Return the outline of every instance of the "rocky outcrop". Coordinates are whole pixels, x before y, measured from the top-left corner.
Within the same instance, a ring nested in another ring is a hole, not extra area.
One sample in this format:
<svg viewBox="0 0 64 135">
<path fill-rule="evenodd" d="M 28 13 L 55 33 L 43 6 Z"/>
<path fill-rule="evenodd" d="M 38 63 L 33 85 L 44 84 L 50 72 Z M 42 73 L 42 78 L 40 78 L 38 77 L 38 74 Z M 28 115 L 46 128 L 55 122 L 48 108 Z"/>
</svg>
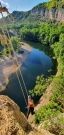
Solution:
<svg viewBox="0 0 64 135">
<path fill-rule="evenodd" d="M 49 20 L 56 21 L 60 21 L 64 22 L 64 9 L 62 8 L 59 9 L 55 8 L 47 9 L 49 8 L 45 8 L 41 7 L 43 8 L 38 9 L 40 8 L 33 8 L 31 11 L 31 15 L 34 16 L 36 15 L 40 17 L 38 18 L 41 18 L 41 20 L 46 20 L 44 21 Z"/>
<path fill-rule="evenodd" d="M 33 19 L 34 21 L 34 19 L 38 20 L 47 21 L 51 21 L 49 20 L 54 21 L 56 21 L 61 22 L 59 21 L 64 22 L 64 8 L 52 8 L 50 9 L 43 7 L 36 6 L 36 7 L 29 11 L 25 12 L 14 11 L 12 14 L 13 18 L 14 16 L 15 21 L 19 21 L 22 20 L 20 21 L 24 20 L 28 20 L 29 21 Z"/>
<path fill-rule="evenodd" d="M 42 132 L 40 132 L 40 129 L 38 130 L 32 127 L 31 126 L 28 122 L 26 118 L 23 113 L 21 113 L 19 108 L 17 104 L 12 101 L 9 97 L 1 95 L 0 98 L 0 135 L 51 135 L 50 133 L 42 129 Z"/>
<path fill-rule="evenodd" d="M 27 120 L 23 114 L 22 112 L 21 114 L 19 107 L 10 99 L 6 96 L 0 96 L 0 135 L 24 135 L 29 131 L 30 132 L 31 131 L 31 127 L 27 121 Z"/>
<path fill-rule="evenodd" d="M 0 23 L 2 24 L 2 22 L 11 23 L 13 23 L 15 20 L 15 22 L 19 22 L 20 20 L 20 22 L 26 20 L 24 21 L 28 20 L 28 21 L 32 20 L 36 20 L 49 21 L 51 20 L 52 21 L 64 22 L 64 6 L 56 7 L 51 7 L 50 10 L 47 6 L 48 3 L 44 4 L 46 3 L 42 3 L 36 6 L 32 9 L 31 10 L 26 12 L 20 11 L 13 11 L 13 13 L 9 15 L 9 17 L 2 18 L 5 20 L 0 19 Z M 11 19 L 10 20 L 8 19 L 10 16 Z"/>
</svg>

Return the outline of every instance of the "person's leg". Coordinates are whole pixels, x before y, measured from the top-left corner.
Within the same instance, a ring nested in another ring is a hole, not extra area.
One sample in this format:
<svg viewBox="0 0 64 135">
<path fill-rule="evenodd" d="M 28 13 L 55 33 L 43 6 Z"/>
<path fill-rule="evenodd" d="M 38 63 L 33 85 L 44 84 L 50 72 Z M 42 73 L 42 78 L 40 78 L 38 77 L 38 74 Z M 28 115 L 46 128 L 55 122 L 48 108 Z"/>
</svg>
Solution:
<svg viewBox="0 0 64 135">
<path fill-rule="evenodd" d="M 27 115 L 27 119 L 29 116 L 30 112 L 30 108 L 28 108 Z"/>
<path fill-rule="evenodd" d="M 35 114 L 33 106 L 32 108 L 31 106 L 30 111 L 32 115 Z"/>
</svg>

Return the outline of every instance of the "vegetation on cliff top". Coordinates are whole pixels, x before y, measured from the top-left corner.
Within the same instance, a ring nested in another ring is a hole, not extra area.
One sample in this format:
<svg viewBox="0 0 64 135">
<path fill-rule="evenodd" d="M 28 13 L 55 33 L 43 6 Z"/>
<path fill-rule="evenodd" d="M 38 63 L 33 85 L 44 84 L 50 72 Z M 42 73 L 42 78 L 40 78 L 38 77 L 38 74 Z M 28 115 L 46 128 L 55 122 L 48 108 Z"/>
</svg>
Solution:
<svg viewBox="0 0 64 135">
<path fill-rule="evenodd" d="M 64 0 L 50 0 L 47 5 L 47 6 L 49 9 L 54 8 L 64 8 Z"/>
<path fill-rule="evenodd" d="M 40 4 L 35 7 L 34 8 L 34 9 L 39 8 L 37 9 L 46 8 L 50 9 L 53 8 L 64 8 L 64 0 L 48 0 L 50 1 L 46 2 Z"/>
<path fill-rule="evenodd" d="M 50 0 L 50 1 L 42 3 L 34 7 L 34 9 L 39 8 L 37 9 L 46 8 L 50 9 L 53 8 L 64 8 L 64 0 Z"/>
</svg>

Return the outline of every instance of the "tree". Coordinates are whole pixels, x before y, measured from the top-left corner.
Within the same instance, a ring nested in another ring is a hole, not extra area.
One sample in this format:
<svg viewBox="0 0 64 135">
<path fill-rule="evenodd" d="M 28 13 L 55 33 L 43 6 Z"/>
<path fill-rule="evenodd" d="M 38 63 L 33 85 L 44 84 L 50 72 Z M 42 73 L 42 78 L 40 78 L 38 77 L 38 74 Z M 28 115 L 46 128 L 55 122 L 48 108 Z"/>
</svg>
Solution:
<svg viewBox="0 0 64 135">
<path fill-rule="evenodd" d="M 17 37 L 11 37 L 12 44 L 15 51 L 19 51 L 18 50 L 20 47 L 20 39 Z"/>
</svg>

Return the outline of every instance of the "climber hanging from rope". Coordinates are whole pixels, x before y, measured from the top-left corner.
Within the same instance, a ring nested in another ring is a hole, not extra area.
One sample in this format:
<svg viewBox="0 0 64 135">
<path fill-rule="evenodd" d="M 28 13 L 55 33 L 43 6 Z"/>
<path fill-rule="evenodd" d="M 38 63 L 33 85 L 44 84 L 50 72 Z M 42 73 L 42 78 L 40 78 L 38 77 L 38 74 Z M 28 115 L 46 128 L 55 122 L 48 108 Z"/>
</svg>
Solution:
<svg viewBox="0 0 64 135">
<path fill-rule="evenodd" d="M 34 108 L 34 102 L 31 96 L 29 94 L 28 98 L 28 102 L 27 111 L 28 109 L 27 114 L 27 118 L 28 118 L 30 113 L 33 115 L 35 113 Z"/>
</svg>

